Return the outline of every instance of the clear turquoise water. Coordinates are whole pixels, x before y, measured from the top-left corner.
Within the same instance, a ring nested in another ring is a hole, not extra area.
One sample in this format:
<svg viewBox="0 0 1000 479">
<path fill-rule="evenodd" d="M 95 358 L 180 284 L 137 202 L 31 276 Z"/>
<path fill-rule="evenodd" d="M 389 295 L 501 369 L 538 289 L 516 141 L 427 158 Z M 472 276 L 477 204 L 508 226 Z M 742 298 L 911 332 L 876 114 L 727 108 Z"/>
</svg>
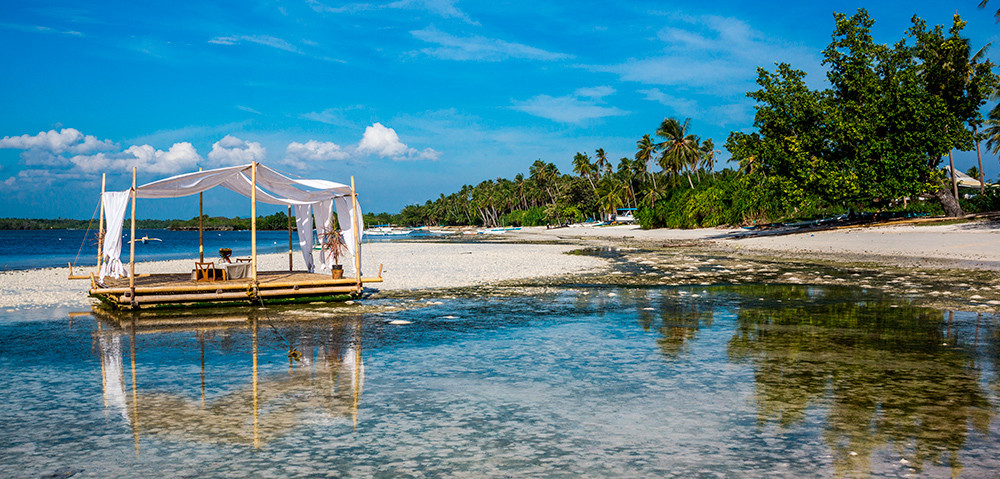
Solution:
<svg viewBox="0 0 1000 479">
<path fill-rule="evenodd" d="M 58 474 L 80 477 L 274 477 L 302 476 L 407 477 L 903 477 L 907 475 L 993 477 L 1000 469 L 1000 428 L 997 424 L 1000 329 L 997 317 L 913 307 L 905 301 L 856 289 L 798 286 L 722 286 L 670 288 L 567 287 L 532 296 L 442 299 L 431 302 L 372 301 L 371 306 L 420 306 L 391 312 L 354 313 L 356 306 L 275 309 L 234 317 L 241 321 L 227 326 L 169 328 L 140 321 L 135 334 L 88 316 L 66 317 L 66 311 L 0 312 L 0 430 L 0 477 L 35 477 Z M 289 347 L 301 352 L 304 359 L 290 366 Z"/>
</svg>

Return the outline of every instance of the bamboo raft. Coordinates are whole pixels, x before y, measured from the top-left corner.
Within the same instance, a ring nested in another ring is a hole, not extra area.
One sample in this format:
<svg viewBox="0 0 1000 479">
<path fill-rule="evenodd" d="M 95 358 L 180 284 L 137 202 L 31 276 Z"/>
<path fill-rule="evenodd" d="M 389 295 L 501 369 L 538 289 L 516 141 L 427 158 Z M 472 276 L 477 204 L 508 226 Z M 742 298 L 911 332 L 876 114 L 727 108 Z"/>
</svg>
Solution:
<svg viewBox="0 0 1000 479">
<path fill-rule="evenodd" d="M 145 188 L 154 188 L 153 198 L 186 196 L 183 190 L 167 188 L 158 191 L 152 185 L 184 178 L 204 179 L 202 170 L 137 187 L 137 167 L 132 167 L 132 185 L 128 191 L 131 202 L 131 211 L 128 273 L 122 278 L 105 277 L 106 282 L 99 282 L 92 273 L 90 295 L 113 309 L 132 310 L 155 308 L 183 308 L 203 306 L 292 303 L 297 302 L 340 301 L 361 297 L 365 283 L 382 282 L 380 265 L 377 277 L 334 278 L 328 275 L 293 271 L 293 247 L 291 213 L 292 204 L 300 205 L 302 200 L 316 200 L 316 194 L 337 194 L 336 198 L 350 198 L 350 204 L 345 212 L 338 206 L 338 213 L 359 219 L 350 229 L 353 233 L 354 270 L 361 276 L 360 232 L 363 228 L 353 175 L 349 187 L 322 180 L 305 180 L 310 187 L 321 191 L 303 191 L 299 201 L 270 197 L 271 204 L 288 204 L 289 271 L 258 271 L 257 226 L 258 162 L 247 165 L 210 170 L 205 174 L 227 174 L 234 178 L 239 175 L 249 183 L 249 193 L 242 193 L 250 199 L 251 213 L 251 252 L 248 278 L 215 280 L 215 272 L 219 270 L 226 279 L 226 271 L 212 268 L 211 280 L 207 279 L 208 268 L 204 269 L 203 202 L 202 189 L 196 190 L 199 197 L 199 259 L 192 274 L 135 274 L 136 200 L 139 191 Z M 102 176 L 98 250 L 98 270 L 102 267 L 104 259 L 104 229 L 106 176 Z M 265 170 L 287 183 L 276 183 L 287 193 L 294 183 L 304 183 L 283 176 L 271 170 Z M 70 279 L 86 279 L 85 276 L 74 275 L 70 264 Z M 336 196 L 328 196 L 327 207 L 331 203 Z M 242 171 L 249 171 L 250 177 L 246 178 Z M 233 191 L 242 192 L 237 186 Z"/>
<path fill-rule="evenodd" d="M 304 272 L 268 272 L 262 271 L 257 273 L 257 280 L 245 279 L 209 281 L 193 281 L 190 274 L 158 274 L 142 275 L 134 277 L 134 297 L 128 278 L 108 279 L 102 287 L 93 278 L 89 295 L 116 309 L 131 309 L 155 307 L 176 307 L 211 306 L 228 303 L 245 304 L 332 301 L 361 297 L 364 283 L 382 282 L 381 277 L 365 278 L 349 278 L 333 279 L 328 275 Z"/>
</svg>

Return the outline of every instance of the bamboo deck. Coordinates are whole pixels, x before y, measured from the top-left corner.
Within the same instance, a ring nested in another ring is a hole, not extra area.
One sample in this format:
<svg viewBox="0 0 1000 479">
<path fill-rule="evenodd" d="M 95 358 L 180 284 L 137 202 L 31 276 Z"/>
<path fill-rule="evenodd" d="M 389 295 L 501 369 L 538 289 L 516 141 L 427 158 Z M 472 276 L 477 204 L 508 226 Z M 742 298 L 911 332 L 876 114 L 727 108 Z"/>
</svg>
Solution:
<svg viewBox="0 0 1000 479">
<path fill-rule="evenodd" d="M 209 306 L 228 303 L 257 304 L 268 302 L 280 303 L 310 301 L 336 301 L 359 297 L 365 283 L 382 282 L 382 278 L 352 278 L 332 279 L 330 275 L 304 272 L 271 272 L 259 271 L 256 286 L 250 278 L 232 280 L 196 281 L 191 279 L 191 274 L 162 274 L 136 275 L 133 299 L 128 278 L 107 279 L 102 287 L 93 281 L 90 295 L 117 309 L 133 309 L 157 307 L 172 307 Z"/>
</svg>

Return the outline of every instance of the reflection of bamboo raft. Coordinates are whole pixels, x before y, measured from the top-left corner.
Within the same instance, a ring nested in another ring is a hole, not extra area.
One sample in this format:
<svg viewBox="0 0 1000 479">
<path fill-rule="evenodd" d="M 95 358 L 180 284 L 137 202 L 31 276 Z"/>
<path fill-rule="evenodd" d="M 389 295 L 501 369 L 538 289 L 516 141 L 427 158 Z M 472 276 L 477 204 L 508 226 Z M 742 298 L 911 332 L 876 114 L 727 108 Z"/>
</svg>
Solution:
<svg viewBox="0 0 1000 479">
<path fill-rule="evenodd" d="M 139 419 L 129 417 L 140 432 L 178 436 L 187 440 L 252 445 L 261 445 L 277 438 L 298 426 L 309 413 L 318 412 L 333 418 L 343 418 L 346 424 L 355 413 L 353 396 L 354 352 L 348 349 L 342 361 L 335 357 L 321 359 L 313 367 L 299 368 L 286 375 L 280 374 L 259 380 L 256 396 L 250 383 L 240 389 L 210 401 L 203 407 L 197 400 L 175 394 L 160 392 L 140 392 L 136 397 Z M 256 432 L 254 427 L 255 403 L 259 417 Z"/>
<path fill-rule="evenodd" d="M 186 330 L 197 334 L 202 348 L 201 362 L 201 396 L 200 401 L 183 394 L 161 391 L 140 391 L 137 386 L 136 361 L 136 334 L 164 331 L 160 328 L 136 330 L 139 325 L 136 321 L 118 323 L 128 330 L 132 375 L 131 392 L 126 392 L 123 374 L 124 356 L 121 346 L 122 329 L 98 330 L 101 347 L 102 382 L 105 406 L 119 411 L 122 417 L 132 428 L 138 453 L 141 432 L 178 437 L 184 440 L 249 445 L 256 448 L 287 433 L 318 413 L 329 418 L 339 418 L 356 425 L 364 373 L 360 342 L 360 317 L 349 323 L 330 323 L 330 337 L 320 345 L 310 347 L 312 351 L 295 369 L 290 366 L 288 373 L 274 373 L 258 378 L 258 323 L 255 314 L 245 315 L 213 316 L 201 318 L 202 324 L 218 322 L 214 327 L 191 327 L 191 323 L 176 323 L 170 331 L 178 332 Z M 241 321 L 244 326 L 235 328 L 245 330 L 248 320 L 252 334 L 252 359 L 248 374 L 252 380 L 233 391 L 205 402 L 205 331 L 220 329 L 234 330 L 231 321 Z"/>
<path fill-rule="evenodd" d="M 187 274 L 156 274 L 135 278 L 135 298 L 131 297 L 127 279 L 109 280 L 103 287 L 93 283 L 90 295 L 116 308 L 129 310 L 134 306 L 179 305 L 258 302 L 262 299 L 281 302 L 314 301 L 318 299 L 337 296 L 356 297 L 360 295 L 359 284 L 381 282 L 381 278 L 362 278 L 360 282 L 355 278 L 333 279 L 327 275 L 303 272 L 259 272 L 257 285 L 246 279 L 207 282 L 196 282 Z"/>
</svg>

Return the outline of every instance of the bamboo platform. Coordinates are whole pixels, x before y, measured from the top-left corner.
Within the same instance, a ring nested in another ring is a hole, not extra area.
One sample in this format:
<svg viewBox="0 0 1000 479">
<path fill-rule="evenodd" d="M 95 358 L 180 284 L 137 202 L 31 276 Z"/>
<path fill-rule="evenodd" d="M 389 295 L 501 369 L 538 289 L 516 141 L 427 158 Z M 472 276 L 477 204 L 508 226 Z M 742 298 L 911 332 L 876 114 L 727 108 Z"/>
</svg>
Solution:
<svg viewBox="0 0 1000 479">
<path fill-rule="evenodd" d="M 197 281 L 191 279 L 191 274 L 161 274 L 137 275 L 134 279 L 134 298 L 127 278 L 107 279 L 103 285 L 98 285 L 93 279 L 89 295 L 116 309 L 127 309 L 206 306 L 225 304 L 250 304 L 324 301 L 339 301 L 360 297 L 365 283 L 382 282 L 381 277 L 365 278 L 350 278 L 332 279 L 330 275 L 305 272 L 273 272 L 259 271 L 256 284 L 250 278 L 229 280 Z"/>
</svg>

